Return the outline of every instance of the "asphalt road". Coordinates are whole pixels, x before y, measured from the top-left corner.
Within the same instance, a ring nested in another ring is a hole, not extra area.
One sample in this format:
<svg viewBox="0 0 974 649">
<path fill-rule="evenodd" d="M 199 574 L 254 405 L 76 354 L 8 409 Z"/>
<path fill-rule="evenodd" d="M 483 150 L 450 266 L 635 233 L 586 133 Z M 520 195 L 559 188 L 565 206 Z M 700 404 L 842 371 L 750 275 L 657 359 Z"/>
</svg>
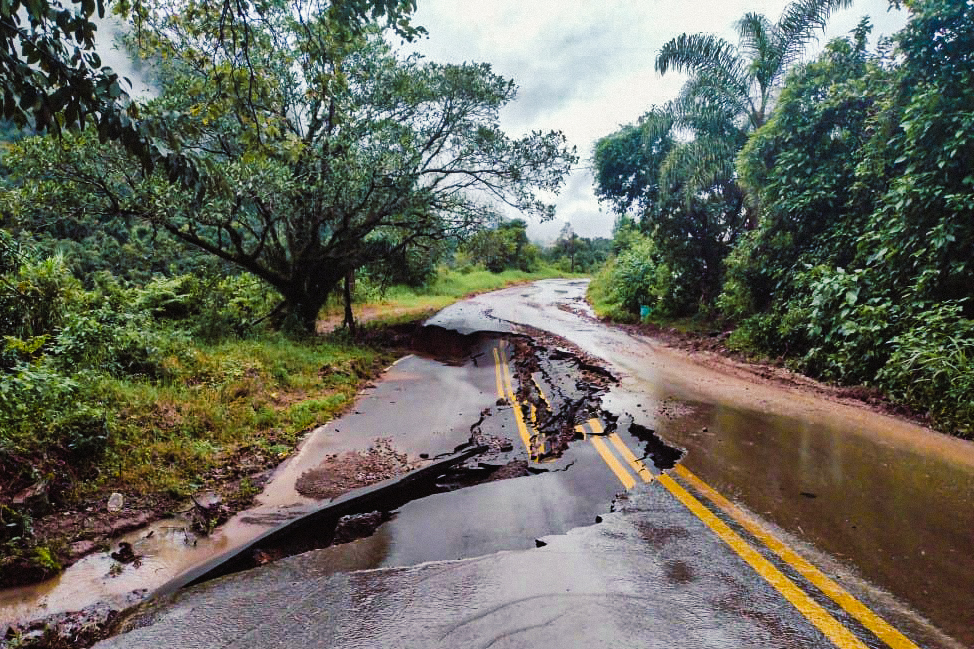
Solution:
<svg viewBox="0 0 974 649">
<path fill-rule="evenodd" d="M 195 587 L 154 604 L 134 619 L 131 630 L 98 647 L 740 647 L 962 647 L 971 640 L 963 635 L 974 599 L 963 560 L 938 577 L 960 605 L 921 606 L 929 600 L 883 577 L 896 567 L 871 572 L 875 555 L 897 546 L 873 519 L 839 501 L 818 504 L 818 493 L 783 490 L 780 474 L 843 477 L 815 443 L 836 447 L 828 430 L 869 441 L 868 425 L 833 409 L 820 416 L 814 403 L 795 405 L 804 397 L 763 393 L 742 397 L 745 387 L 680 364 L 642 339 L 606 327 L 589 317 L 581 300 L 584 282 L 552 281 L 487 295 L 453 306 L 435 317 L 430 356 L 406 357 L 357 402 L 355 412 L 327 426 L 323 438 L 334 450 L 362 448 L 378 436 L 413 456 L 445 454 L 472 436 L 493 446 L 486 464 L 519 469 L 522 476 L 467 485 L 455 484 L 416 494 L 369 537 L 297 555 Z M 939 553 L 962 552 L 966 512 L 947 523 L 933 513 L 912 522 L 947 539 Z M 958 499 L 974 494 L 974 464 L 928 450 L 925 459 L 949 466 Z M 867 550 L 836 551 L 844 524 L 868 528 Z M 778 449 L 776 459 L 749 463 L 738 450 L 762 442 Z M 898 448 L 895 435 L 884 441 L 892 462 L 908 462 L 917 448 Z M 799 423 L 802 434 L 797 448 L 761 437 L 785 438 Z M 598 358 L 618 380 L 594 377 L 589 364 Z M 887 498 L 917 485 L 881 482 Z M 900 572 L 925 571 L 929 564 L 900 562 Z M 574 439 L 558 453 L 567 431 Z"/>
</svg>

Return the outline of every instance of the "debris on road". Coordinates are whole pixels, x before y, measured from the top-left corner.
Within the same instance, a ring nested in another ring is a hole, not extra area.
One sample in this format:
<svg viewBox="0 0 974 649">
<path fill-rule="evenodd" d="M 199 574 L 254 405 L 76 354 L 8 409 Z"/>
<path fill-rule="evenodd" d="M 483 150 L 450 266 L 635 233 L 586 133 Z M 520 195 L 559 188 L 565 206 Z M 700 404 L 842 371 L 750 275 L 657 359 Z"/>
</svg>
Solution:
<svg viewBox="0 0 974 649">
<path fill-rule="evenodd" d="M 366 451 L 353 451 L 329 456 L 317 468 L 307 471 L 298 478 L 295 488 L 301 495 L 320 500 L 333 499 L 354 489 L 377 483 L 406 473 L 415 467 L 405 454 L 397 452 L 391 445 L 391 440 L 387 438 L 378 438 Z"/>
</svg>

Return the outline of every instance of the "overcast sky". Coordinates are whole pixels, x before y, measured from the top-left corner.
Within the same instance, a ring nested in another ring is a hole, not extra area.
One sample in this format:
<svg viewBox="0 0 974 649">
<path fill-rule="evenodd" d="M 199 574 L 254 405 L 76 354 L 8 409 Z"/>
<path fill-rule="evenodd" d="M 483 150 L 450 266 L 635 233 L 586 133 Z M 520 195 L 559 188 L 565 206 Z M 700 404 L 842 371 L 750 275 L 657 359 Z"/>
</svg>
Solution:
<svg viewBox="0 0 974 649">
<path fill-rule="evenodd" d="M 490 62 L 496 72 L 515 80 L 519 87 L 518 99 L 502 113 L 502 125 L 513 136 L 536 130 L 561 130 L 578 149 L 581 162 L 556 200 L 557 214 L 553 223 L 530 222 L 529 233 L 535 240 L 551 241 L 567 220 L 581 237 L 610 236 L 614 216 L 596 202 L 591 174 L 587 169 L 595 140 L 636 119 L 652 105 L 665 103 L 676 95 L 685 78 L 670 71 L 664 78 L 654 71 L 655 56 L 662 44 L 683 32 L 717 33 L 736 43 L 733 23 L 746 12 L 757 11 L 776 21 L 788 0 L 419 0 L 415 23 L 429 30 L 429 38 L 409 47 L 438 62 Z M 852 8 L 835 13 L 819 46 L 808 48 L 812 55 L 830 38 L 850 33 L 863 15 L 869 15 L 874 25 L 873 37 L 892 34 L 905 24 L 905 12 L 888 11 L 888 0 L 858 0 Z"/>
</svg>

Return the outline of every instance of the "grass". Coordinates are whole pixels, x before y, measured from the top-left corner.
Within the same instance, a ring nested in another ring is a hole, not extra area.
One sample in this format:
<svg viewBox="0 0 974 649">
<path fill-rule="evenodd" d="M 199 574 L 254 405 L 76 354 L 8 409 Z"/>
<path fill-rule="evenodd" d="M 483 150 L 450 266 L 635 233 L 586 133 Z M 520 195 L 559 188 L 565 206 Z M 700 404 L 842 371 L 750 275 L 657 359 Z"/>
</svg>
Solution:
<svg viewBox="0 0 974 649">
<path fill-rule="evenodd" d="M 367 321 L 383 324 L 391 324 L 423 318 L 466 297 L 536 280 L 569 277 L 585 277 L 580 274 L 569 274 L 550 267 L 544 267 L 532 273 L 510 269 L 497 274 L 480 268 L 462 271 L 443 268 L 438 274 L 436 280 L 426 287 L 414 288 L 403 286 L 393 286 L 386 290 L 382 296 L 355 305 L 353 309 L 359 321 Z M 342 306 L 332 305 L 325 310 L 324 330 L 342 322 Z"/>
<path fill-rule="evenodd" d="M 101 387 L 111 419 L 111 431 L 98 479 L 86 483 L 79 494 L 112 490 L 189 495 L 231 463 L 243 461 L 252 467 L 281 460 L 294 448 L 302 432 L 332 419 L 346 408 L 362 384 L 392 359 L 390 352 L 355 345 L 317 340 L 296 341 L 272 334 L 257 339 L 230 341 L 197 348 L 188 361 L 173 362 L 168 380 L 157 382 L 107 378 Z"/>
</svg>

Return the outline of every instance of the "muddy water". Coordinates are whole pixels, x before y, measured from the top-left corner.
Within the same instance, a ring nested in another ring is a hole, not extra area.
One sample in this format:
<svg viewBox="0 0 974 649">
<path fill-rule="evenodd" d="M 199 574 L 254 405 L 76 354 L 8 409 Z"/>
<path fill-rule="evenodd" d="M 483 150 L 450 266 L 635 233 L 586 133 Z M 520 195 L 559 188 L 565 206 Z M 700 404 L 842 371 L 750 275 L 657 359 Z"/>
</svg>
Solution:
<svg viewBox="0 0 974 649">
<path fill-rule="evenodd" d="M 781 527 L 847 564 L 851 562 L 862 576 L 901 597 L 965 645 L 974 646 L 974 557 L 969 550 L 974 542 L 974 470 L 968 466 L 943 462 L 940 458 L 852 433 L 838 421 L 830 425 L 727 406 L 697 403 L 690 415 L 661 424 L 662 436 L 688 449 L 684 464 L 710 484 Z"/>
<path fill-rule="evenodd" d="M 825 399 L 810 390 L 772 383 L 705 356 L 669 350 L 650 340 L 593 322 L 583 307 L 584 282 L 550 281 L 481 296 L 465 306 L 467 316 L 478 307 L 482 317 L 539 328 L 570 339 L 587 352 L 605 360 L 623 381 L 605 401 L 605 408 L 618 414 L 631 413 L 640 423 L 657 430 L 668 441 L 687 450 L 682 462 L 710 484 L 798 538 L 829 554 L 871 584 L 888 591 L 967 646 L 974 646 L 974 465 L 974 445 L 866 409 Z M 441 316 L 448 321 L 455 316 L 448 311 Z"/>
<path fill-rule="evenodd" d="M 0 620 L 10 623 L 71 611 L 78 611 L 102 602 L 117 610 L 136 603 L 183 571 L 242 545 L 276 524 L 297 516 L 306 509 L 306 505 L 297 504 L 289 507 L 259 507 L 236 516 L 209 537 L 199 537 L 191 531 L 190 523 L 182 516 L 166 519 L 116 539 L 112 545 L 115 550 L 121 541 L 129 542 L 140 559 L 135 563 L 121 565 L 104 552 L 87 555 L 55 578 L 33 585 L 0 591 Z"/>
</svg>

